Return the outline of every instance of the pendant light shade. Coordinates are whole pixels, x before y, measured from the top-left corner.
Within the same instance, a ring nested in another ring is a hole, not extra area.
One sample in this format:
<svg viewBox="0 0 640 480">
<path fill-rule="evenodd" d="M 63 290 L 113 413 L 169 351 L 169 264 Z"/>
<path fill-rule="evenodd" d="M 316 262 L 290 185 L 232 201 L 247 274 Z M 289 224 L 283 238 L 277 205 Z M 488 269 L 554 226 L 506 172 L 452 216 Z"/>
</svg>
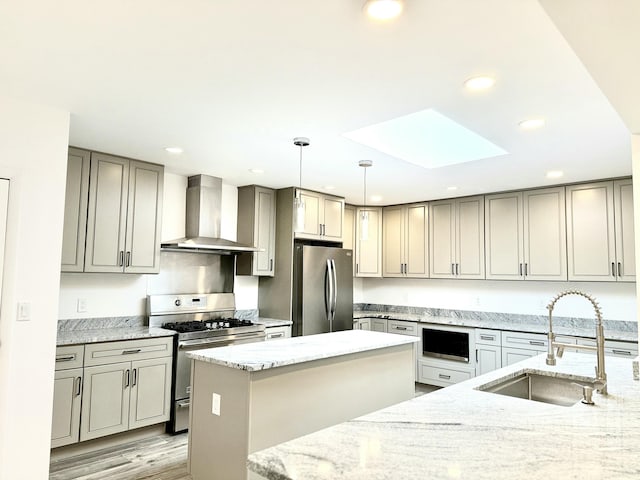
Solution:
<svg viewBox="0 0 640 480">
<path fill-rule="evenodd" d="M 305 205 L 300 196 L 300 191 L 298 190 L 295 195 L 293 204 L 294 222 L 294 227 L 293 225 L 294 232 L 304 232 L 305 214 Z M 305 137 L 295 137 L 293 140 L 294 145 L 300 147 L 299 168 L 299 189 L 302 189 L 302 149 L 310 144 L 310 140 Z"/>
<path fill-rule="evenodd" d="M 402 13 L 404 5 L 402 0 L 367 0 L 363 7 L 366 13 L 371 17 L 377 20 L 389 20 L 397 17 Z"/>
<path fill-rule="evenodd" d="M 369 220 L 369 213 L 366 209 L 366 203 L 367 181 L 366 177 L 367 173 L 367 168 L 372 166 L 372 160 L 361 160 L 358 165 L 363 168 L 364 173 L 363 190 L 363 207 L 360 214 L 359 219 L 360 225 L 360 240 L 364 241 L 368 240 Z"/>
</svg>

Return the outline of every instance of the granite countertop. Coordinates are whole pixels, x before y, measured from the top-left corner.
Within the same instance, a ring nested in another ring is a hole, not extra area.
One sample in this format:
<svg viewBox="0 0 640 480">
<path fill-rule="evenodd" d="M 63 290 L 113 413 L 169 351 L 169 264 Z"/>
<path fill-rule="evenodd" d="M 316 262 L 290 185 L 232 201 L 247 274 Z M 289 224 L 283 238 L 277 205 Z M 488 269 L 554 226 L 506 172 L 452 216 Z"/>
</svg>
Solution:
<svg viewBox="0 0 640 480">
<path fill-rule="evenodd" d="M 57 346 L 105 342 L 110 341 L 131 340 L 157 337 L 174 336 L 176 332 L 157 327 L 139 326 L 129 326 L 125 327 L 90 329 L 64 330 L 59 330 L 57 337 Z"/>
<path fill-rule="evenodd" d="M 355 311 L 352 318 L 382 318 L 443 325 L 450 325 L 513 331 L 519 331 L 531 333 L 548 333 L 548 319 L 535 319 L 530 317 L 523 319 L 516 316 L 511 317 L 506 314 L 501 314 L 499 318 L 492 318 L 490 314 L 483 318 L 467 318 L 423 315 L 416 313 L 397 313 L 386 311 Z M 553 329 L 556 334 L 589 338 L 595 338 L 595 320 L 589 319 L 565 319 L 561 317 L 554 320 Z M 637 323 L 624 321 L 604 320 L 604 327 L 605 337 L 610 340 L 632 341 L 638 342 Z"/>
<path fill-rule="evenodd" d="M 276 319 L 263 317 L 259 317 L 251 319 L 254 323 L 261 324 L 265 325 L 266 328 L 281 326 L 291 326 L 293 322 L 289 320 Z"/>
<path fill-rule="evenodd" d="M 550 478 L 637 479 L 640 471 L 640 457 L 636 453 L 640 442 L 640 382 L 632 380 L 632 365 L 630 360 L 606 357 L 609 393 L 606 397 L 594 392 L 595 406 L 580 403 L 567 407 L 536 402 L 475 390 L 478 386 L 506 377 L 513 376 L 525 369 L 594 377 L 594 356 L 566 352 L 555 367 L 545 365 L 545 354 L 425 395 L 250 455 L 247 467 L 267 479 L 288 480 L 380 480 L 384 479 L 405 480 L 421 478 L 438 479 L 509 479 L 521 478 L 546 480 Z"/>
<path fill-rule="evenodd" d="M 260 342 L 199 350 L 188 352 L 187 356 L 193 359 L 248 371 L 257 371 L 316 360 L 400 345 L 415 343 L 419 340 L 415 337 L 359 330 L 343 331 L 282 339 L 276 342 Z"/>
</svg>

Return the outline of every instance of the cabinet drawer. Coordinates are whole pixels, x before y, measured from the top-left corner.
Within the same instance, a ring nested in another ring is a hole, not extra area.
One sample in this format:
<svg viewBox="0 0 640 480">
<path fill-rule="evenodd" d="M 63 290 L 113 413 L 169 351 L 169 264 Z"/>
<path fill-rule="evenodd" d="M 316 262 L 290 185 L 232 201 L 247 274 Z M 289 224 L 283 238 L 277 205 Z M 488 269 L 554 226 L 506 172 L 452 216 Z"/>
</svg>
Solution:
<svg viewBox="0 0 640 480">
<path fill-rule="evenodd" d="M 440 386 L 445 386 L 468 380 L 474 376 L 473 372 L 469 371 L 451 369 L 429 364 L 423 362 L 419 362 L 419 382 Z"/>
<path fill-rule="evenodd" d="M 266 336 L 264 340 L 273 340 L 283 338 L 287 338 L 291 337 L 291 326 L 279 326 L 277 327 L 270 327 L 265 329 Z"/>
<path fill-rule="evenodd" d="M 547 336 L 544 334 L 536 334 L 519 332 L 503 331 L 502 334 L 502 347 L 522 348 L 542 352 L 546 351 L 548 342 Z"/>
<path fill-rule="evenodd" d="M 497 330 L 481 329 L 475 329 L 475 340 L 477 344 L 501 346 L 501 331 Z"/>
<path fill-rule="evenodd" d="M 387 323 L 387 328 L 388 333 L 393 333 L 414 336 L 418 335 L 417 323 L 415 322 L 397 320 L 389 319 Z"/>
<path fill-rule="evenodd" d="M 69 346 L 61 346 L 56 348 L 55 371 L 76 368 L 80 368 L 83 366 L 84 350 L 84 345 L 73 345 Z"/>
<path fill-rule="evenodd" d="M 173 345 L 173 337 L 162 337 L 149 339 L 87 344 L 85 347 L 85 366 L 101 365 L 126 361 L 130 361 L 170 356 L 172 355 Z"/>
<path fill-rule="evenodd" d="M 605 340 L 605 355 L 610 356 L 614 356 L 626 358 L 635 358 L 638 354 L 638 344 L 634 342 L 617 341 L 609 340 Z M 579 339 L 578 344 L 585 345 L 596 346 L 596 342 L 595 339 Z M 585 352 L 588 353 L 596 353 L 594 352 Z"/>
</svg>

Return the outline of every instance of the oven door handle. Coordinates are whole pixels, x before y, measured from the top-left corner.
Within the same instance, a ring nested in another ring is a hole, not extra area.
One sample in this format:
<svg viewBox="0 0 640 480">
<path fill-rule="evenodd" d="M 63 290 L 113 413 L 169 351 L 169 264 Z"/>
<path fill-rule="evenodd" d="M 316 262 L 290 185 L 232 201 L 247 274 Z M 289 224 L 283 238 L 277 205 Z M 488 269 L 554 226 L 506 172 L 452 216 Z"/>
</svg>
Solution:
<svg viewBox="0 0 640 480">
<path fill-rule="evenodd" d="M 260 341 L 264 340 L 266 335 L 265 332 L 256 332 L 248 334 L 238 334 L 217 339 L 207 338 L 179 341 L 178 346 L 179 349 L 183 349 L 196 346 L 197 347 L 214 346 L 222 344 L 229 344 L 248 339 L 255 339 L 256 341 Z"/>
</svg>

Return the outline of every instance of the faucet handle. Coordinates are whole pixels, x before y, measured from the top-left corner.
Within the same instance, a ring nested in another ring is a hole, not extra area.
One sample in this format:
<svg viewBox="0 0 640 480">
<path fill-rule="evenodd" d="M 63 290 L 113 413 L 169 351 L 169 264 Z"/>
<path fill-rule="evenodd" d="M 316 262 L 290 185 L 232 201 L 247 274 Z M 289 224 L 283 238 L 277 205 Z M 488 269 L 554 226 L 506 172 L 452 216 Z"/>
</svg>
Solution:
<svg viewBox="0 0 640 480">
<path fill-rule="evenodd" d="M 556 354 L 558 358 L 562 358 L 564 351 L 564 346 L 557 346 L 557 352 Z"/>
</svg>

